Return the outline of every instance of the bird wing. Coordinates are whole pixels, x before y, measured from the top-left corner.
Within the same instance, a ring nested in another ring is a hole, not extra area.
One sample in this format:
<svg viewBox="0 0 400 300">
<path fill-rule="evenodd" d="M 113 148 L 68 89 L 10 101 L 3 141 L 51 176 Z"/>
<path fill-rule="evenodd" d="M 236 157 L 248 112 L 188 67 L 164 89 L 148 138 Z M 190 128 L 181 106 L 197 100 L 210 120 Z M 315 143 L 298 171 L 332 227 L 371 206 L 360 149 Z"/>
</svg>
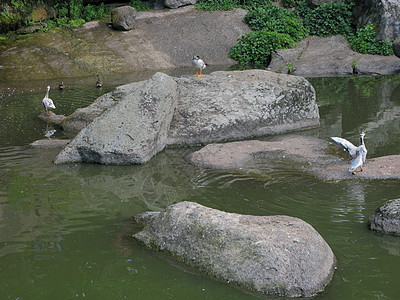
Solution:
<svg viewBox="0 0 400 300">
<path fill-rule="evenodd" d="M 201 69 L 201 70 L 205 69 L 206 65 L 202 59 L 193 59 L 192 62 L 195 67 Z"/>
<path fill-rule="evenodd" d="M 356 151 L 357 147 L 352 144 L 352 143 L 345 139 L 338 137 L 330 137 L 330 141 L 331 140 L 337 144 L 341 146 L 346 150 L 347 150 L 352 158 L 356 157 Z"/>
<path fill-rule="evenodd" d="M 357 169 L 357 168 L 362 166 L 365 161 L 364 158 L 366 155 L 366 151 L 360 147 L 358 147 L 356 153 L 357 151 L 357 153 L 354 159 L 352 160 L 351 165 L 349 169 L 349 171 L 353 171 Z"/>
<path fill-rule="evenodd" d="M 44 98 L 42 101 L 43 105 L 47 108 L 45 109 L 49 108 L 54 109 L 56 108 L 53 102 L 50 98 Z"/>
</svg>

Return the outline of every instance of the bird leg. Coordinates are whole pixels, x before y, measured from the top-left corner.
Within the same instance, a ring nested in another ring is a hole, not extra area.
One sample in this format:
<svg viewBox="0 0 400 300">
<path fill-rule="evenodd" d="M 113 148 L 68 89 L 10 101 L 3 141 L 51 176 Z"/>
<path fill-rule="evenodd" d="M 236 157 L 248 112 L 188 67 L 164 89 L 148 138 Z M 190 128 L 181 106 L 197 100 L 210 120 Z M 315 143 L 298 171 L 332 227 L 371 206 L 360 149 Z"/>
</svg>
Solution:
<svg viewBox="0 0 400 300">
<path fill-rule="evenodd" d="M 200 69 L 200 72 L 198 77 L 201 77 L 202 73 L 202 69 Z"/>
<path fill-rule="evenodd" d="M 195 76 L 199 77 L 202 75 L 199 75 L 199 71 L 201 74 L 201 69 L 197 69 L 196 67 L 196 72 Z"/>
<path fill-rule="evenodd" d="M 363 172 L 363 167 L 360 167 L 360 172 Z"/>
<path fill-rule="evenodd" d="M 50 109 L 46 111 L 46 116 L 49 116 L 50 110 Z"/>
<path fill-rule="evenodd" d="M 356 175 L 356 172 L 354 171 L 353 170 L 352 175 Z"/>
</svg>

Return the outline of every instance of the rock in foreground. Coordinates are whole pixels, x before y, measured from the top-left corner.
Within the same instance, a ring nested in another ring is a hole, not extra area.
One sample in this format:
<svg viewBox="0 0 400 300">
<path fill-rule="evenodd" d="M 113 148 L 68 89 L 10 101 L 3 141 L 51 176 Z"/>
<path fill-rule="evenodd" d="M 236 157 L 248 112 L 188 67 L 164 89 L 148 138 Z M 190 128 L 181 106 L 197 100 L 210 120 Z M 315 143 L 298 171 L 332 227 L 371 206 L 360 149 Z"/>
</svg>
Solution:
<svg viewBox="0 0 400 300">
<path fill-rule="evenodd" d="M 144 230 L 134 235 L 134 238 L 153 248 L 165 250 L 194 267 L 221 280 L 234 283 L 244 288 L 263 293 L 291 297 L 310 297 L 323 290 L 331 279 L 335 266 L 335 257 L 329 246 L 313 227 L 299 219 L 286 216 L 256 216 L 228 213 L 205 207 L 192 202 L 183 202 L 170 206 L 163 212 L 145 213 L 136 217 L 137 221 L 145 225 Z"/>
<path fill-rule="evenodd" d="M 370 218 L 368 222 L 368 227 L 372 230 L 380 232 L 391 235 L 400 236 L 400 199 L 395 199 L 387 202 L 376 210 Z"/>
</svg>

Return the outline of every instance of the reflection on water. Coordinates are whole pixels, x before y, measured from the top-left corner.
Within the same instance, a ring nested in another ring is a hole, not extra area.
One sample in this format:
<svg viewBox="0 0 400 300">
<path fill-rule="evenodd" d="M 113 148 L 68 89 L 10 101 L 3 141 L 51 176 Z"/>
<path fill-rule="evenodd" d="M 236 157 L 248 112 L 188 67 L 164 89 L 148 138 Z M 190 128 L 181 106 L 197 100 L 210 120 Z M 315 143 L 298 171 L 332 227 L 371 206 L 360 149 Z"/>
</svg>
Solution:
<svg viewBox="0 0 400 300">
<path fill-rule="evenodd" d="M 42 138 L 69 138 L 61 129 L 39 120 L 36 116 L 43 110 L 41 103 L 47 82 L 31 82 L 29 87 L 18 86 L 0 94 L 0 231 L 0 299 L 29 299 L 87 297 L 94 299 L 137 298 L 176 298 L 245 299 L 264 298 L 209 278 L 175 260 L 167 254 L 150 251 L 129 237 L 140 228 L 130 221 L 131 216 L 149 210 L 158 210 L 176 202 L 188 200 L 226 211 L 258 215 L 287 215 L 300 218 L 311 224 L 326 240 L 333 250 L 338 260 L 338 268 L 330 285 L 318 298 L 335 299 L 391 299 L 398 295 L 397 275 L 400 267 L 399 238 L 383 236 L 368 230 L 366 224 L 373 211 L 387 200 L 400 197 L 399 181 L 349 181 L 323 182 L 294 168 L 285 159 L 268 165 L 261 158 L 251 162 L 252 173 L 205 169 L 189 165 L 186 160 L 187 155 L 198 148 L 167 149 L 153 158 L 149 163 L 139 166 L 108 166 L 85 164 L 53 165 L 52 161 L 60 149 L 29 149 L 29 143 Z M 298 133 L 326 139 L 330 136 L 342 136 L 357 143 L 359 131 L 366 130 L 369 157 L 400 153 L 400 90 L 397 76 L 366 78 L 310 78 L 316 90 L 321 116 L 321 128 Z M 94 78 L 65 82 L 66 87 L 62 92 L 52 87 L 50 96 L 56 104 L 58 113 L 69 114 L 79 107 L 86 106 L 100 95 L 127 81 L 130 76 L 104 79 L 103 89 L 93 87 Z M 348 157 L 342 150 L 336 154 Z M 50 84 L 55 87 L 59 81 Z"/>
</svg>

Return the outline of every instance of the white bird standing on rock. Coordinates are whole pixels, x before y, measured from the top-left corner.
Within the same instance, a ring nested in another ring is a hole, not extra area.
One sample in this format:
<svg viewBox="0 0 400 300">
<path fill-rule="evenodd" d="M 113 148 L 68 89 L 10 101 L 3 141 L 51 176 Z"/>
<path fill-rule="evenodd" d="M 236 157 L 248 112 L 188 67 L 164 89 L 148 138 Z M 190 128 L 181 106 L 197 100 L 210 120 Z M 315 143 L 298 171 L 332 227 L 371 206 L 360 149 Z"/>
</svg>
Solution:
<svg viewBox="0 0 400 300">
<path fill-rule="evenodd" d="M 42 103 L 46 111 L 46 116 L 50 116 L 49 115 L 51 109 L 56 109 L 56 108 L 53 102 L 49 97 L 49 94 L 50 86 L 47 86 L 47 90 L 45 96 L 42 101 Z"/>
<path fill-rule="evenodd" d="M 206 65 L 202 59 L 200 59 L 200 57 L 196 55 L 197 56 L 193 56 L 192 63 L 194 66 L 196 71 L 195 76 L 200 77 L 201 77 L 202 71 L 202 70 L 206 68 Z"/>
<path fill-rule="evenodd" d="M 366 160 L 367 150 L 364 142 L 364 138 L 366 134 L 363 131 L 360 135 L 360 145 L 357 147 L 355 146 L 350 142 L 345 139 L 337 137 L 330 137 L 330 140 L 341 146 L 346 150 L 348 151 L 351 158 L 353 159 L 350 166 L 349 170 L 354 176 L 356 173 L 356 169 L 359 168 L 361 173 L 363 170 L 363 164 L 364 164 Z"/>
</svg>

